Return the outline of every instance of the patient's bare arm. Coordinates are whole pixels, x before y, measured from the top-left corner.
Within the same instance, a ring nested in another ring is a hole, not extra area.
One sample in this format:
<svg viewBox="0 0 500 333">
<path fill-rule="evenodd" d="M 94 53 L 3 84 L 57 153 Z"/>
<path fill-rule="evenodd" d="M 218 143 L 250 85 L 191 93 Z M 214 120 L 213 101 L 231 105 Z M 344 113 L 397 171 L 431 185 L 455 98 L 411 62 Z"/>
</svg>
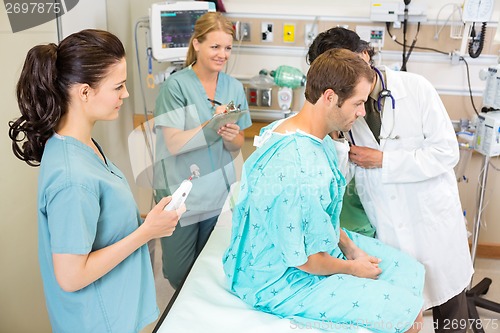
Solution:
<svg viewBox="0 0 500 333">
<path fill-rule="evenodd" d="M 359 277 L 376 279 L 382 271 L 378 266 L 379 259 L 368 255 L 359 257 L 353 260 L 345 260 L 336 258 L 325 252 L 320 252 L 309 256 L 306 263 L 296 267 L 299 269 L 311 274 L 320 275 L 345 274 L 353 275 Z"/>
</svg>

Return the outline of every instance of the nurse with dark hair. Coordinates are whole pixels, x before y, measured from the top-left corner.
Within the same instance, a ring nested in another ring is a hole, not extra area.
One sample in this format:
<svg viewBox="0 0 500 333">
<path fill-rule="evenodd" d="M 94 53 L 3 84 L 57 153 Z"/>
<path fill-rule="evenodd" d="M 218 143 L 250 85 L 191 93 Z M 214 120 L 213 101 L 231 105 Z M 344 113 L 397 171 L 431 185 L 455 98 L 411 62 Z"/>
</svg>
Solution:
<svg viewBox="0 0 500 333">
<path fill-rule="evenodd" d="M 53 332 L 137 332 L 157 318 L 158 313 L 152 268 L 146 243 L 152 239 L 171 235 L 182 211 L 163 211 L 171 198 L 164 198 L 156 205 L 142 222 L 131 191 L 123 173 L 106 156 L 103 149 L 92 137 L 91 133 L 96 121 L 117 119 L 123 101 L 129 94 L 125 85 L 127 74 L 124 48 L 119 39 L 109 32 L 98 30 L 84 30 L 66 37 L 60 44 L 38 45 L 29 50 L 17 85 L 17 98 L 21 116 L 8 124 L 14 155 L 31 166 L 40 166 L 38 185 L 38 227 L 39 259 L 47 308 Z"/>
</svg>

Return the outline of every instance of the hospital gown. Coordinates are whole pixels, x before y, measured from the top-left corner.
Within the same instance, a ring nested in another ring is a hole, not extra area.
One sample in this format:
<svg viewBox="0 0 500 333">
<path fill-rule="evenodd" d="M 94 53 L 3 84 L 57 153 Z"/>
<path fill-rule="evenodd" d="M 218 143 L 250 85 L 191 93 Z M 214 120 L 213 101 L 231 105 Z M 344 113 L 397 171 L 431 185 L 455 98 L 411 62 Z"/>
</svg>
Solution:
<svg viewBox="0 0 500 333">
<path fill-rule="evenodd" d="M 339 218 L 346 181 L 337 168 L 337 158 L 332 139 L 328 136 L 322 140 L 300 131 L 287 134 L 273 133 L 267 128 L 269 139 L 249 157 L 244 166 L 239 198 L 233 214 L 231 243 L 223 258 L 224 269 L 232 292 L 254 308 L 292 320 L 291 325 L 301 328 L 315 327 L 340 332 L 356 329 L 358 325 L 377 332 L 403 332 L 408 330 L 423 307 L 422 293 L 424 278 L 424 269 L 422 265 L 407 255 L 374 239 L 346 231 L 355 244 L 369 254 L 383 259 L 379 266 L 383 271 L 377 280 L 357 277 L 345 274 L 335 274 L 328 276 L 320 276 L 307 273 L 295 267 L 305 264 L 310 255 L 320 252 L 329 252 L 332 256 L 346 260 L 338 245 L 340 232 Z"/>
</svg>

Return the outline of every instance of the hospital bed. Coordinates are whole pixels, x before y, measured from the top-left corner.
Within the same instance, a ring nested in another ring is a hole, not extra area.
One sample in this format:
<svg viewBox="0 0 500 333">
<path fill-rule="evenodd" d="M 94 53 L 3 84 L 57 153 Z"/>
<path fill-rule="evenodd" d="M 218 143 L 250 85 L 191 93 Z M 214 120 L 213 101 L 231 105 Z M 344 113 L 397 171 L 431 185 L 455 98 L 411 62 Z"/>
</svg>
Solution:
<svg viewBox="0 0 500 333">
<path fill-rule="evenodd" d="M 269 333 L 296 332 L 299 328 L 311 333 L 325 332 L 319 328 L 319 323 L 308 325 L 299 325 L 287 319 L 283 319 L 276 316 L 255 310 L 229 291 L 223 270 L 222 261 L 223 254 L 229 245 L 231 233 L 231 212 L 227 201 L 217 224 L 206 245 L 192 267 L 183 285 L 175 294 L 163 313 L 152 333 L 190 333 L 205 332 L 232 333 L 236 332 L 243 333 Z M 354 333 L 370 333 L 365 329 L 359 328 L 350 331 Z"/>
</svg>

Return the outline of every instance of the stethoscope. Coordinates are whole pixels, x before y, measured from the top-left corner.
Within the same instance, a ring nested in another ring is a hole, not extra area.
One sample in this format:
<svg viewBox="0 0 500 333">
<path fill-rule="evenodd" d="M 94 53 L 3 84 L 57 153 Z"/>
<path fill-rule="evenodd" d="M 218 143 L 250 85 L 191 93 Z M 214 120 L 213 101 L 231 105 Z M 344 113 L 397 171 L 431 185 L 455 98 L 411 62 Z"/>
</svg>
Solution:
<svg viewBox="0 0 500 333">
<path fill-rule="evenodd" d="M 386 98 L 390 98 L 391 102 L 393 117 L 393 122 L 391 130 L 388 136 L 384 137 L 379 134 L 378 140 L 385 139 L 396 140 L 400 138 L 399 135 L 391 136 L 394 129 L 395 121 L 395 99 L 392 95 L 391 91 L 387 88 L 382 74 L 378 68 L 372 66 L 372 68 L 377 74 L 381 81 L 382 89 L 379 94 L 377 100 L 377 110 L 380 114 L 382 119 L 382 101 Z M 352 144 L 355 145 L 352 132 L 350 129 L 349 134 Z"/>
<path fill-rule="evenodd" d="M 384 80 L 383 76 L 379 69 L 375 68 L 377 67 L 372 67 L 373 69 L 377 74 L 380 79 L 382 87 L 382 89 L 378 96 L 377 100 L 377 104 L 378 108 L 377 110 L 380 114 L 382 111 L 382 100 L 386 98 L 390 98 L 392 103 L 392 109 L 394 112 L 395 108 L 395 99 L 392 95 L 390 90 L 387 89 Z"/>
</svg>

